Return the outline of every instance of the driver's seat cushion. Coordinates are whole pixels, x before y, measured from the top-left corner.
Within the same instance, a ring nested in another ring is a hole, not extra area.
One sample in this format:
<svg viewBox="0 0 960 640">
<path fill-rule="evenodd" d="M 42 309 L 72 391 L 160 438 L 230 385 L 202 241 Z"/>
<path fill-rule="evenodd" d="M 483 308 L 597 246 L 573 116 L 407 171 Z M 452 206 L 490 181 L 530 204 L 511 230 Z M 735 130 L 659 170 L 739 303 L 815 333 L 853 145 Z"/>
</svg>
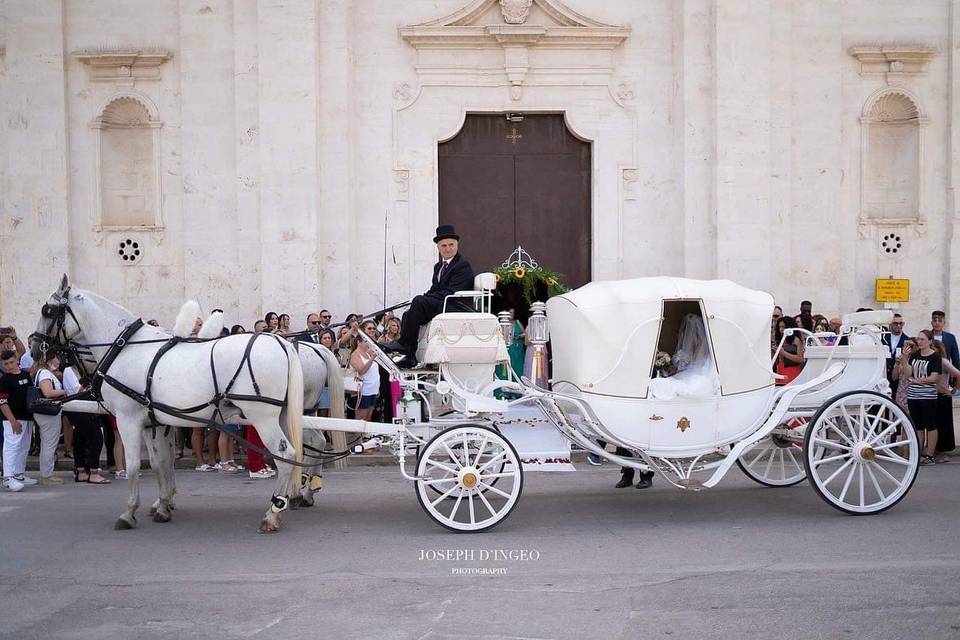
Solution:
<svg viewBox="0 0 960 640">
<path fill-rule="evenodd" d="M 452 363 L 477 364 L 491 364 L 508 360 L 509 357 L 497 317 L 491 314 L 472 312 L 449 312 L 436 315 L 428 324 L 421 327 L 417 353 L 418 361 L 428 364 Z"/>
</svg>

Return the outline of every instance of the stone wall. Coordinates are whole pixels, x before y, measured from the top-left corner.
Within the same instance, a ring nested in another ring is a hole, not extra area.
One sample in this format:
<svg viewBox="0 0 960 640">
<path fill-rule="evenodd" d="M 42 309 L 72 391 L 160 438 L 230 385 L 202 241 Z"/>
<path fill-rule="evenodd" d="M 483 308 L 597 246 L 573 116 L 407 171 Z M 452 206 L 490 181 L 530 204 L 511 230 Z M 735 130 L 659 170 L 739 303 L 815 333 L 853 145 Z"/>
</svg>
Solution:
<svg viewBox="0 0 960 640">
<path fill-rule="evenodd" d="M 593 142 L 593 272 L 598 279 L 662 274 L 726 278 L 773 292 L 789 312 L 808 297 L 822 313 L 873 305 L 873 278 L 891 275 L 912 279 L 912 301 L 903 307 L 912 334 L 936 307 L 960 315 L 950 269 L 956 250 L 952 183 L 955 165 L 950 65 L 957 2 L 714 0 L 567 0 L 577 15 L 556 11 L 557 3 L 537 0 L 522 28 L 546 29 L 562 23 L 575 36 L 559 45 L 548 35 L 521 35 L 503 22 L 498 5 L 464 0 L 261 0 L 256 2 L 221 0 L 2 0 L 0 12 L 0 318 L 26 331 L 61 274 L 167 324 L 189 296 L 247 326 L 268 310 L 289 312 L 298 328 L 307 312 L 327 306 L 338 316 L 403 299 L 425 286 L 434 256 L 430 240 L 437 217 L 436 143 L 455 135 L 466 111 L 561 111 L 574 133 Z M 891 90 L 910 95 L 917 105 L 915 155 L 882 163 L 895 144 L 866 128 L 865 109 Z M 103 109 L 124 97 L 143 105 L 150 119 L 143 128 L 109 130 L 104 154 Z M 136 196 L 157 196 L 152 225 L 149 202 L 128 226 L 113 213 L 110 197 L 129 178 Z M 437 35 L 455 55 L 406 26 L 439 27 L 450 14 L 461 36 Z M 878 194 L 893 201 L 913 198 L 880 223 L 869 211 Z M 497 25 L 481 45 L 461 46 L 470 25 Z M 115 130 L 140 136 L 137 143 L 112 144 Z M 124 262 L 120 249 L 134 241 L 142 253 Z M 622 40 L 602 25 L 626 26 Z M 117 158 L 136 158 L 131 171 Z"/>
</svg>

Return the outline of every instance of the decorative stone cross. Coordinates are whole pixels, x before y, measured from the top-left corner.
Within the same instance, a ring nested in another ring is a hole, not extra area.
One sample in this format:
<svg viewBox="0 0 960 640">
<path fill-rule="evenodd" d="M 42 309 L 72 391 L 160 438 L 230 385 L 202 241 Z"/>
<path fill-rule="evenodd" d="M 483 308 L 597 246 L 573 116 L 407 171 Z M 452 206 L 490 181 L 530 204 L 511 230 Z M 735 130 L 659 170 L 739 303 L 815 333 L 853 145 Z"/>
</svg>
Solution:
<svg viewBox="0 0 960 640">
<path fill-rule="evenodd" d="M 506 136 L 506 139 L 511 141 L 511 142 L 515 147 L 517 139 L 522 139 L 522 134 L 518 133 L 517 128 L 514 126 L 512 130 L 512 133 Z"/>
</svg>

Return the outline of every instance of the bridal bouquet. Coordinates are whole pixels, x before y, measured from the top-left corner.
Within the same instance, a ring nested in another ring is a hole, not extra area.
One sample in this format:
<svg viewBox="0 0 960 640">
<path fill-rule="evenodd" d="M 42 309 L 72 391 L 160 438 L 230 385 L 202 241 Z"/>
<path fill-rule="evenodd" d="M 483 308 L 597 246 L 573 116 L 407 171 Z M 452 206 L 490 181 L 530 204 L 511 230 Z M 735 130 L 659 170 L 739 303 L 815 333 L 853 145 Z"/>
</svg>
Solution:
<svg viewBox="0 0 960 640">
<path fill-rule="evenodd" d="M 666 377 L 669 372 L 669 368 L 672 363 L 672 357 L 666 352 L 662 351 L 658 351 L 655 358 L 654 367 L 660 377 Z"/>
</svg>

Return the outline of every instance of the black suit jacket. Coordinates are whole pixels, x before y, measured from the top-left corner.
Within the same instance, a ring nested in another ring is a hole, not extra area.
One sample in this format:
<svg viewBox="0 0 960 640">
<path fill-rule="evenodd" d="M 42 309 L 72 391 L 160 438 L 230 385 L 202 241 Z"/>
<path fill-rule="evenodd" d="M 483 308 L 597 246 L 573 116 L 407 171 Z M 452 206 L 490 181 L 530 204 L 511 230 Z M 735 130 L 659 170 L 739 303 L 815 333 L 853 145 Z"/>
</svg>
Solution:
<svg viewBox="0 0 960 640">
<path fill-rule="evenodd" d="M 458 291 L 473 289 L 474 273 L 470 263 L 458 253 L 451 261 L 450 266 L 441 280 L 439 274 L 443 261 L 439 261 L 434 266 L 431 287 L 424 295 L 442 305 L 444 298 Z"/>
<path fill-rule="evenodd" d="M 892 370 L 895 365 L 895 360 L 894 353 L 892 352 L 888 354 L 886 365 L 886 368 L 888 380 L 892 380 Z M 885 332 L 882 336 L 882 342 L 889 350 L 891 345 L 891 335 Z M 903 346 L 910 338 L 904 331 L 898 344 L 898 348 L 902 348 Z"/>
</svg>

